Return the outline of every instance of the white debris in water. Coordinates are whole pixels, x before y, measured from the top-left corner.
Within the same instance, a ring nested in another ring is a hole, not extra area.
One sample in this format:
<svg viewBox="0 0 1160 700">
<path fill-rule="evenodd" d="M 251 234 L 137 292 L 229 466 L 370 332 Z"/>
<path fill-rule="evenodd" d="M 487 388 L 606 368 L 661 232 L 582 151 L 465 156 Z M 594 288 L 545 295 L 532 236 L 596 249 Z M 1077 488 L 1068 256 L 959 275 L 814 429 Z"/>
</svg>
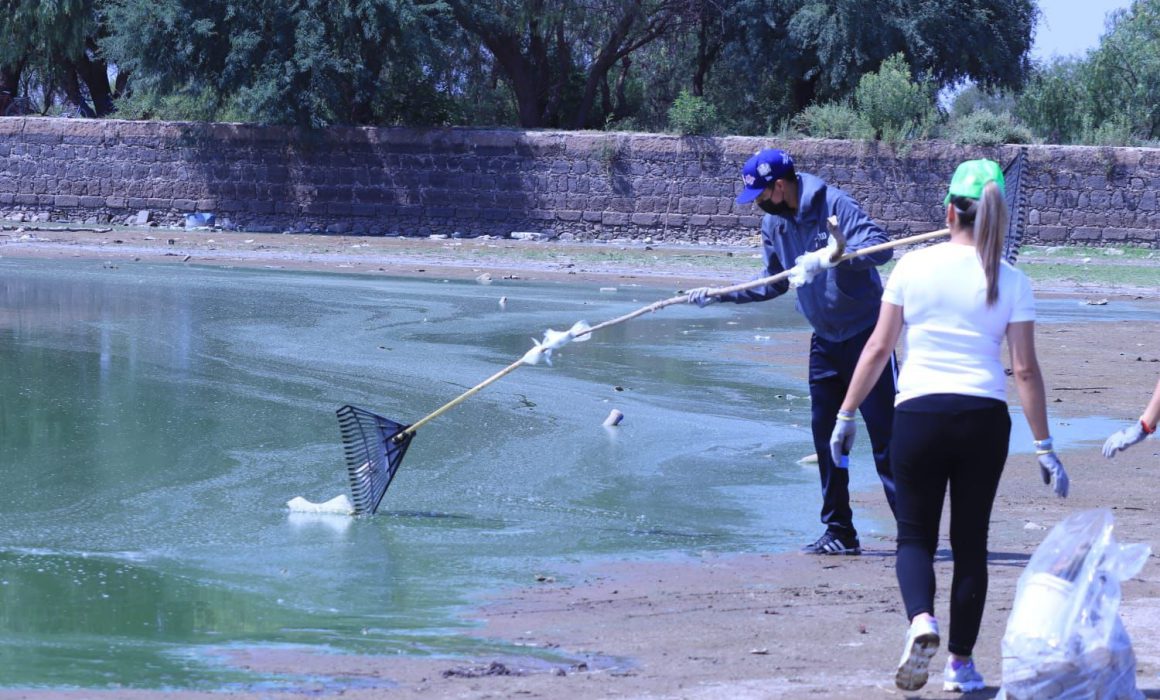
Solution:
<svg viewBox="0 0 1160 700">
<path fill-rule="evenodd" d="M 610 413 L 603 423 L 603 426 L 608 427 L 613 427 L 620 424 L 624 417 L 623 413 L 616 409 L 612 409 Z"/>
<path fill-rule="evenodd" d="M 817 454 L 810 454 L 798 460 L 798 464 L 814 464 L 818 463 L 818 458 Z"/>
<path fill-rule="evenodd" d="M 354 507 L 347 495 L 343 494 L 322 503 L 312 502 L 300 496 L 295 497 L 288 501 L 286 505 L 291 512 L 348 515 L 353 515 L 355 511 Z"/>
<path fill-rule="evenodd" d="M 589 332 L 591 328 L 586 321 L 578 321 L 567 331 L 558 331 L 551 329 L 546 330 L 542 342 L 532 338 L 534 345 L 520 360 L 525 364 L 536 365 L 542 359 L 550 366 L 552 353 L 572 341 L 581 342 L 588 340 L 590 336 Z"/>
<path fill-rule="evenodd" d="M 506 308 L 507 302 L 507 298 L 506 296 L 502 296 L 499 300 L 499 305 L 501 309 Z"/>
</svg>

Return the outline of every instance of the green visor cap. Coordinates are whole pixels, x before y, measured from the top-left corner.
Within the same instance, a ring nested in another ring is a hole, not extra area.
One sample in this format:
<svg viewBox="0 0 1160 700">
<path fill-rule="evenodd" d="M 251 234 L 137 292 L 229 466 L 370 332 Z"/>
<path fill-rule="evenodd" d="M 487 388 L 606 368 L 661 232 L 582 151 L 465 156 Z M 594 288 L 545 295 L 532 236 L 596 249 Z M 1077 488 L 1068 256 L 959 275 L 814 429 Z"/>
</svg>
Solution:
<svg viewBox="0 0 1160 700">
<path fill-rule="evenodd" d="M 964 197 L 977 200 L 981 198 L 985 185 L 991 181 L 995 181 L 999 188 L 1000 192 L 1005 194 L 1005 182 L 1002 170 L 997 162 L 986 159 L 978 159 L 963 162 L 957 168 L 952 178 L 944 204 L 949 204 L 952 197 Z"/>
</svg>

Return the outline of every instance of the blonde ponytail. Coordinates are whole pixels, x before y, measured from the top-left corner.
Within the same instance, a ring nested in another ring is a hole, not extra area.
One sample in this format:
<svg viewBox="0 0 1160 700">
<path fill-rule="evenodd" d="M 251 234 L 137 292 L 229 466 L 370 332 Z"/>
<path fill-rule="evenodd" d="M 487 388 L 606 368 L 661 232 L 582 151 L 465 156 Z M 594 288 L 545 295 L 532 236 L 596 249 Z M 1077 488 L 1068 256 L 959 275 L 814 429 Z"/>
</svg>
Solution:
<svg viewBox="0 0 1160 700">
<path fill-rule="evenodd" d="M 982 196 L 978 201 L 973 230 L 976 250 L 983 266 L 987 284 L 986 302 L 988 306 L 994 305 L 999 296 L 998 281 L 1000 264 L 1002 260 L 1005 235 L 1008 227 L 1009 215 L 1006 202 L 1000 189 L 995 181 L 990 181 L 985 185 Z"/>
</svg>

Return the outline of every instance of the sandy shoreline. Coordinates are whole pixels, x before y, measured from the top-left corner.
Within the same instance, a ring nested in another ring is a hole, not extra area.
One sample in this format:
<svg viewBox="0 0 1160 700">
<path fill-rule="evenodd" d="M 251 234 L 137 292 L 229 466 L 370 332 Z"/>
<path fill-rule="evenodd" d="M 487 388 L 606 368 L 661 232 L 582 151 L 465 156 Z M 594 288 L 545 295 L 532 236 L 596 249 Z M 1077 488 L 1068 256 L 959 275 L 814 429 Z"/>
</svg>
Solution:
<svg viewBox="0 0 1160 700">
<path fill-rule="evenodd" d="M 615 562 L 549 572 L 555 579 L 508 592 L 470 614 L 479 625 L 471 634 L 567 655 L 573 662 L 554 666 L 519 658 L 414 659 L 223 649 L 222 662 L 259 671 L 334 678 L 334 685 L 305 680 L 292 690 L 233 694 L 243 697 L 279 697 L 340 692 L 345 698 L 606 698 L 863 698 L 907 696 L 893 687 L 892 674 L 906 629 L 894 574 L 893 537 L 863 537 L 863 557 L 820 558 L 796 554 L 692 556 L 681 560 Z M 7 231 L 0 239 L 0 256 L 178 263 L 468 279 L 484 274 L 530 280 L 590 281 L 599 284 L 620 280 L 675 289 L 750 279 L 761 267 L 754 248 L 660 248 L 627 252 L 615 245 L 404 239 L 119 229 L 113 232 Z M 999 645 L 1021 567 L 1049 529 L 1069 514 L 1097 507 L 1113 508 L 1121 541 L 1160 544 L 1156 489 L 1160 442 L 1150 440 L 1107 462 L 1094 444 L 1060 453 L 1072 479 L 1072 497 L 1061 502 L 1040 482 L 1035 461 L 1026 453 L 1013 455 L 1007 465 L 991 528 L 991 591 L 976 656 L 989 688 L 971 697 L 994 697 L 1001 679 Z M 1096 414 L 1129 421 L 1141 411 L 1160 373 L 1159 323 L 1102 322 L 1039 327 L 1037 343 L 1047 382 L 1052 423 Z M 1153 560 L 1125 588 L 1121 613 L 1138 657 L 1137 684 L 1148 698 L 1160 695 L 1160 565 Z M 223 693 L 123 691 L 0 690 L 0 698 L 114 697 L 212 698 Z M 880 490 L 855 495 L 854 511 L 890 521 Z M 945 617 L 950 554 L 940 559 L 938 604 Z M 933 682 L 913 696 L 928 698 L 955 697 Z M 1055 294 L 1087 294 L 1086 290 L 1050 289 Z M 798 358 L 804 376 L 806 334 Z M 940 669 L 946 650 L 934 659 Z"/>
</svg>

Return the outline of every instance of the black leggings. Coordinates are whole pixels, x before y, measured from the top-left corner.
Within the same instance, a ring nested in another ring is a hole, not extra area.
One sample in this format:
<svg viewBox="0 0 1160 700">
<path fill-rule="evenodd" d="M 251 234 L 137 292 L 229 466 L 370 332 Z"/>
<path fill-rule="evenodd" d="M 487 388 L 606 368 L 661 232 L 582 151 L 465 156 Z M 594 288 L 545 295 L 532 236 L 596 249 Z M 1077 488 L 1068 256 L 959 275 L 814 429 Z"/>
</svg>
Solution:
<svg viewBox="0 0 1160 700">
<path fill-rule="evenodd" d="M 949 652 L 970 657 L 978 635 L 987 593 L 987 544 L 990 514 L 1008 451 L 1011 423 L 1006 403 L 997 400 L 945 394 L 919 397 L 902 403 L 896 408 L 891 446 L 891 461 L 896 488 L 897 544 L 896 571 L 908 619 L 920 613 L 934 614 L 935 580 L 933 562 L 937 547 L 940 521 L 946 488 L 950 485 L 950 541 L 954 564 L 950 600 Z"/>
</svg>

